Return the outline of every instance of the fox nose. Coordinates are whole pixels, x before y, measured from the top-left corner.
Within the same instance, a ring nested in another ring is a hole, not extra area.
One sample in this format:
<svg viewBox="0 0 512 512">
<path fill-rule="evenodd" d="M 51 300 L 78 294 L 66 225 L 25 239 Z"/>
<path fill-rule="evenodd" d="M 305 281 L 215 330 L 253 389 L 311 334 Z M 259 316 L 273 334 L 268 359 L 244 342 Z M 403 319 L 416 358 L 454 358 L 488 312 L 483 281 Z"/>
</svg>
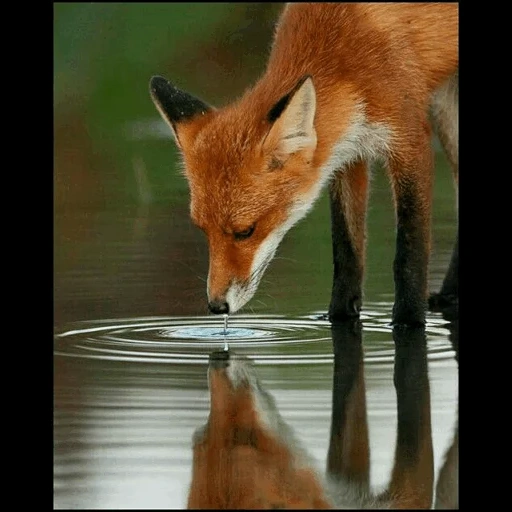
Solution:
<svg viewBox="0 0 512 512">
<path fill-rule="evenodd" d="M 211 313 L 216 314 L 228 314 L 229 312 L 229 306 L 227 302 L 223 301 L 221 301 L 213 300 L 208 303 L 208 307 Z"/>
<path fill-rule="evenodd" d="M 210 367 L 215 368 L 227 368 L 230 356 L 228 351 L 224 350 L 222 351 L 216 351 L 211 353 L 209 357 L 209 363 Z"/>
</svg>

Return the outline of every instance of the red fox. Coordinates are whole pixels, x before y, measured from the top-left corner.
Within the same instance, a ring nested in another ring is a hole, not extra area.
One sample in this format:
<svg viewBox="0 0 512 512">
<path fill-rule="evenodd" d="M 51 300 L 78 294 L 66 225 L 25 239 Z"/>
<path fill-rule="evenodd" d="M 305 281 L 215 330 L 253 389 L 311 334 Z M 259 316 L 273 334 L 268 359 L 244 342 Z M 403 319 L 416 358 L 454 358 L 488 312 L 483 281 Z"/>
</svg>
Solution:
<svg viewBox="0 0 512 512">
<path fill-rule="evenodd" d="M 250 300 L 286 232 L 307 214 L 325 186 L 330 194 L 334 269 L 331 300 L 328 315 L 332 321 L 359 316 L 362 303 L 369 165 L 376 160 L 384 161 L 391 183 L 396 213 L 396 250 L 394 262 L 395 299 L 392 323 L 413 325 L 425 323 L 432 197 L 433 166 L 431 124 L 437 131 L 458 184 L 458 3 L 294 3 L 286 5 L 278 22 L 267 68 L 257 83 L 232 104 L 216 109 L 157 75 L 150 80 L 150 96 L 168 125 L 181 152 L 191 195 L 190 210 L 192 221 L 207 234 L 210 258 L 207 288 L 209 310 L 216 314 L 236 312 Z M 430 308 L 458 303 L 458 234 L 452 259 L 440 293 L 431 297 Z"/>
<path fill-rule="evenodd" d="M 333 328 L 334 356 L 332 421 L 326 475 L 321 474 L 293 430 L 282 417 L 272 396 L 261 383 L 251 360 L 227 351 L 214 352 L 210 356 L 208 379 L 210 395 L 210 410 L 207 424 L 194 432 L 192 478 L 188 496 L 188 508 L 246 509 L 431 508 L 434 484 L 433 457 L 430 411 L 430 395 L 427 371 L 426 340 L 423 327 L 414 333 L 403 332 L 395 334 L 396 352 L 394 379 L 397 395 L 398 426 L 393 470 L 388 487 L 381 493 L 372 493 L 369 480 L 370 459 L 361 337 L 361 327 L 346 322 Z M 447 495 L 451 494 L 452 478 L 442 484 Z"/>
</svg>

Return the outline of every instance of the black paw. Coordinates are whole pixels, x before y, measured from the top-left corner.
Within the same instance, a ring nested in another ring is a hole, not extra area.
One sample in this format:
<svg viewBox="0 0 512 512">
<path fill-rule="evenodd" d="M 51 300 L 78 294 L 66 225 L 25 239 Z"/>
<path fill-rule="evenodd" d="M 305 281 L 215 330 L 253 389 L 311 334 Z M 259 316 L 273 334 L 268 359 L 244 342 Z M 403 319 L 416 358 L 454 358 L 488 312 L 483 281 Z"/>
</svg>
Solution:
<svg viewBox="0 0 512 512">
<path fill-rule="evenodd" d="M 327 317 L 331 322 L 342 322 L 350 319 L 359 318 L 362 304 L 361 305 L 362 300 L 358 297 L 354 297 L 345 301 L 337 301 L 331 303 Z"/>
<path fill-rule="evenodd" d="M 449 294 L 435 293 L 430 295 L 428 302 L 428 307 L 429 311 L 442 313 L 443 318 L 447 320 L 452 321 L 458 318 L 458 296 L 454 294 Z"/>
<path fill-rule="evenodd" d="M 428 300 L 428 307 L 430 311 L 437 312 L 442 312 L 443 309 L 450 308 L 454 306 L 458 306 L 458 298 L 456 295 L 452 294 L 432 293 Z"/>
</svg>

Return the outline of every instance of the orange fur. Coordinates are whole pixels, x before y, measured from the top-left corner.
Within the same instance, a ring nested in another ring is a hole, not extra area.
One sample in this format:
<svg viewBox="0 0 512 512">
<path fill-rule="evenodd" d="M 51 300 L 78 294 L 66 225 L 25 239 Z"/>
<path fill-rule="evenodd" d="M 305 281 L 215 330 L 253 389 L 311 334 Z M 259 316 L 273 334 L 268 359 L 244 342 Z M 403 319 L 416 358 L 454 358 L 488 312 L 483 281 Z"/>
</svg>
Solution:
<svg viewBox="0 0 512 512">
<path fill-rule="evenodd" d="M 249 300 L 261 276 L 254 276 L 256 261 L 266 267 L 283 235 L 295 222 L 304 216 L 319 194 L 318 187 L 333 178 L 337 183 L 331 201 L 341 203 L 358 267 L 363 268 L 367 185 L 366 166 L 374 157 L 381 157 L 387 162 L 400 224 L 404 204 L 412 205 L 406 232 L 414 231 L 415 246 L 406 251 L 419 254 L 417 261 L 404 253 L 405 265 L 413 265 L 417 274 L 413 301 L 398 297 L 398 320 L 422 322 L 421 307 L 426 295 L 426 278 L 430 236 L 432 165 L 428 112 L 435 92 L 458 73 L 458 3 L 298 3 L 286 5 L 278 24 L 267 68 L 259 81 L 236 101 L 219 109 L 214 108 L 185 120 L 169 120 L 181 149 L 191 193 L 191 218 L 208 235 L 210 255 L 208 299 L 226 301 L 231 287 L 237 283 L 238 302 L 230 305 L 233 312 Z M 278 120 L 269 120 L 269 113 L 286 94 L 291 98 Z M 248 240 L 236 241 L 233 235 L 246 230 L 255 225 L 254 233 Z M 293 136 L 304 137 L 296 150 L 282 150 Z M 412 285 L 397 271 L 397 294 Z M 441 112 L 438 121 L 441 133 L 449 124 L 449 115 Z M 330 159 L 339 151 L 339 168 L 329 170 Z M 445 145 L 451 153 L 450 161 L 458 160 L 451 138 Z M 305 76 L 310 76 L 314 89 L 299 85 Z M 408 312 L 404 302 L 418 302 L 417 311 Z M 338 173 L 351 165 L 360 170 L 349 175 Z M 270 236 L 275 237 L 270 249 L 259 249 Z M 307 124 L 314 114 L 314 128 Z M 346 138 L 346 147 L 336 149 Z"/>
</svg>

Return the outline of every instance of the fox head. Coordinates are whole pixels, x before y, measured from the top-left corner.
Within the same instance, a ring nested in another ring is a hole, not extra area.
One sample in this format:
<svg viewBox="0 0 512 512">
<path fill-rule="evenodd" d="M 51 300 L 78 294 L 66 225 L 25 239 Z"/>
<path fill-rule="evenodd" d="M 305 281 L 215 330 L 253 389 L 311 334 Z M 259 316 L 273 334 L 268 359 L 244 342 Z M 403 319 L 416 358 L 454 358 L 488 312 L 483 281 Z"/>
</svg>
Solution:
<svg viewBox="0 0 512 512">
<path fill-rule="evenodd" d="M 314 124 L 316 105 L 315 90 L 311 76 L 304 76 L 285 94 L 273 102 L 261 94 L 251 96 L 250 92 L 234 104 L 218 109 L 179 89 L 162 77 L 155 76 L 150 80 L 150 95 L 158 110 L 171 129 L 175 141 L 182 154 L 184 171 L 190 187 L 190 219 L 207 235 L 209 250 L 209 268 L 207 288 L 209 310 L 215 313 L 235 313 L 252 298 L 263 274 L 285 234 L 296 222 L 306 215 L 320 191 L 319 176 L 312 163 L 317 143 L 317 138 Z"/>
</svg>

